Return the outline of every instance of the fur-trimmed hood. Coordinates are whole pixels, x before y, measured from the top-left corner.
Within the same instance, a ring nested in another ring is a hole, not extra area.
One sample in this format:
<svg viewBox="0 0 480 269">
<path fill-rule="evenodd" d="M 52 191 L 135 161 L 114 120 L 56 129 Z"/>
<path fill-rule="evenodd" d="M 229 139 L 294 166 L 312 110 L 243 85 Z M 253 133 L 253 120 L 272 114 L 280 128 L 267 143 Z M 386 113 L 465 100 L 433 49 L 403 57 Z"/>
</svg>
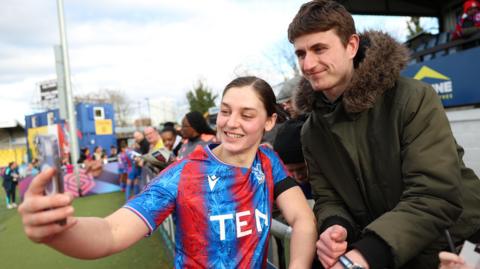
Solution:
<svg viewBox="0 0 480 269">
<path fill-rule="evenodd" d="M 360 112 L 372 107 L 375 103 L 378 97 L 382 95 L 387 90 L 393 87 L 399 76 L 401 70 L 406 66 L 409 56 L 408 49 L 385 33 L 377 31 L 368 31 L 360 34 L 360 48 L 354 60 L 355 71 L 350 84 L 344 93 L 342 101 L 347 112 L 352 113 Z M 294 98 L 294 102 L 297 109 L 303 113 L 312 111 L 315 99 L 314 92 L 308 81 L 304 79 L 300 83 L 299 88 L 295 93 Z"/>
</svg>

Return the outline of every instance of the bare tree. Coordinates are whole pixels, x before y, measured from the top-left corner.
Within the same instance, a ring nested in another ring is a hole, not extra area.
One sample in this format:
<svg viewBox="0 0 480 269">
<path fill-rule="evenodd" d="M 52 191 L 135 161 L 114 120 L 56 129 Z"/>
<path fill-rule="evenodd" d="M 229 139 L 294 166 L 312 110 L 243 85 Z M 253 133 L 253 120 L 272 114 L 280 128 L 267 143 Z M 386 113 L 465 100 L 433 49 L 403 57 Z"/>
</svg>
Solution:
<svg viewBox="0 0 480 269">
<path fill-rule="evenodd" d="M 132 111 L 132 107 L 124 91 L 117 90 L 111 89 L 104 89 L 97 92 L 92 92 L 82 95 L 78 95 L 74 97 L 75 102 L 96 103 L 112 103 L 115 113 L 115 120 L 117 126 L 125 126 L 128 124 L 127 120 Z"/>
<path fill-rule="evenodd" d="M 407 22 L 407 29 L 409 33 L 407 37 L 407 39 L 408 39 L 416 35 L 425 31 L 421 24 L 420 23 L 420 17 L 416 17 L 414 16 L 409 18 L 411 19 L 408 21 Z"/>
<path fill-rule="evenodd" d="M 134 125 L 134 126 L 138 128 L 139 127 L 152 126 L 152 123 L 151 118 L 142 118 L 144 117 L 136 119 L 135 118 Z"/>
<path fill-rule="evenodd" d="M 297 59 L 296 55 L 295 55 L 293 46 L 286 40 L 282 40 L 276 44 L 272 50 L 265 54 L 265 58 L 271 63 L 272 67 L 284 77 L 284 81 L 296 76 L 300 75 L 300 71 L 298 66 Z"/>
<path fill-rule="evenodd" d="M 248 65 L 244 63 L 236 65 L 233 71 L 233 72 L 236 77 L 249 76 L 253 75 L 256 72 L 252 72 L 252 66 Z"/>
</svg>

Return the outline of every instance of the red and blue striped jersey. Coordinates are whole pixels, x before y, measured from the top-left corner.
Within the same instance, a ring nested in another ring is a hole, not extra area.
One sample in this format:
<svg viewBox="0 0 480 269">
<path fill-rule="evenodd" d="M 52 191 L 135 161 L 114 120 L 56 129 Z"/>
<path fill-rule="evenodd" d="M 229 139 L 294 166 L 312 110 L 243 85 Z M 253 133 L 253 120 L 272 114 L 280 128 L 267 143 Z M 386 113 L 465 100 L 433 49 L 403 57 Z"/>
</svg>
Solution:
<svg viewBox="0 0 480 269">
<path fill-rule="evenodd" d="M 269 234 L 271 223 L 271 214 L 273 201 L 279 194 L 295 185 L 277 154 L 267 146 L 261 146 L 258 150 L 251 168 L 240 168 L 221 162 L 211 151 L 216 145 L 212 144 L 196 150 L 186 158 L 171 165 L 147 186 L 143 192 L 128 202 L 125 207 L 137 214 L 146 224 L 152 233 L 169 214 L 173 213 L 176 226 L 176 247 L 175 268 L 265 268 Z"/>
</svg>

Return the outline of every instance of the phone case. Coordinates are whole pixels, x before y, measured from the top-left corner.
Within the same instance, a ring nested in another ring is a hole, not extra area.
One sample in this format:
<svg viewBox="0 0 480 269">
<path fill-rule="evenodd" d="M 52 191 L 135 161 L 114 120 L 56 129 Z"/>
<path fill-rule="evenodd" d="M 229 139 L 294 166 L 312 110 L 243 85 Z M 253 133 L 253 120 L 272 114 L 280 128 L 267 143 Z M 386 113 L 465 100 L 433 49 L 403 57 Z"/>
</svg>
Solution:
<svg viewBox="0 0 480 269">
<path fill-rule="evenodd" d="M 46 186 L 45 191 L 46 195 L 51 195 L 55 193 L 64 193 L 63 172 L 57 138 L 53 135 L 38 135 L 36 138 L 36 144 L 38 153 L 38 157 L 40 162 L 42 171 L 45 169 L 52 167 L 56 169 L 56 173 L 50 183 Z"/>
</svg>

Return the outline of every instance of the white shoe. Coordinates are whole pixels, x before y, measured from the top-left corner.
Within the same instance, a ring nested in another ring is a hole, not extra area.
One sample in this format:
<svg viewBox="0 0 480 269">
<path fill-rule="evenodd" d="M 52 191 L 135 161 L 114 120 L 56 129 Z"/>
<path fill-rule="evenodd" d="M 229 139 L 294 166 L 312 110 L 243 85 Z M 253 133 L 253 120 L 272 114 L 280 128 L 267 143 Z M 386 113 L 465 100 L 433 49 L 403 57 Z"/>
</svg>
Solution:
<svg viewBox="0 0 480 269">
<path fill-rule="evenodd" d="M 11 204 L 7 204 L 7 209 L 12 209 L 13 208 Z"/>
<path fill-rule="evenodd" d="M 16 203 L 12 203 L 11 206 L 13 208 L 17 208 L 17 204 Z"/>
</svg>

